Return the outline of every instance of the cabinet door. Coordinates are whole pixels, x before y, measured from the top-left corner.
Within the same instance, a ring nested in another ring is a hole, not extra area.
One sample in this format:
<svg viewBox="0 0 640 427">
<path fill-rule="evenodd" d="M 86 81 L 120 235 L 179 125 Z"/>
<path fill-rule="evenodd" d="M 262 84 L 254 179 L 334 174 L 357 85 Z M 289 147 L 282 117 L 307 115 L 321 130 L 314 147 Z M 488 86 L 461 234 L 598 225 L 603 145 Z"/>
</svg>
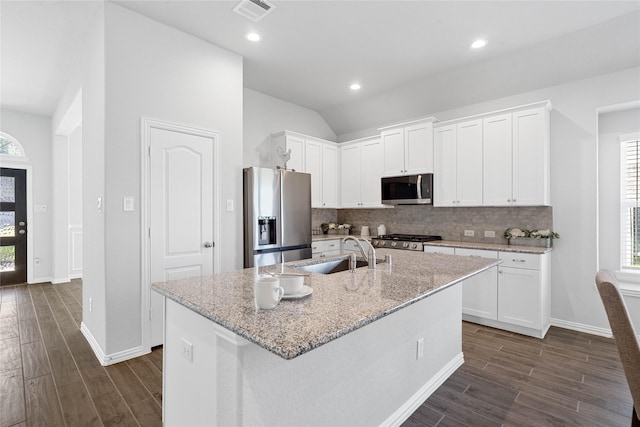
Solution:
<svg viewBox="0 0 640 427">
<path fill-rule="evenodd" d="M 431 122 L 405 127 L 404 133 L 405 149 L 405 170 L 407 174 L 428 173 L 433 173 L 433 127 Z"/>
<path fill-rule="evenodd" d="M 405 174 L 404 128 L 397 129 L 387 130 L 381 133 L 383 148 L 384 174 L 386 176 L 395 176 Z"/>
<path fill-rule="evenodd" d="M 530 110 L 526 110 L 513 113 L 513 200 L 515 205 L 549 205 L 548 179 L 549 157 L 547 121 L 547 110 L 543 107 Z"/>
<path fill-rule="evenodd" d="M 456 194 L 456 125 L 437 127 L 434 132 L 434 206 L 438 207 L 449 206 L 456 206 L 457 199 Z"/>
<path fill-rule="evenodd" d="M 322 168 L 322 145 L 319 141 L 307 140 L 305 149 L 306 165 L 306 172 L 311 175 L 311 205 L 315 208 L 322 208 L 322 185 L 323 181 Z"/>
<path fill-rule="evenodd" d="M 467 279 L 463 282 L 462 310 L 463 314 L 494 320 L 498 319 L 498 297 L 497 292 L 498 270 L 497 266 L 492 268 Z M 481 257 L 493 259 L 498 259 L 498 253 L 494 251 L 478 250 L 459 248 L 455 248 L 455 254 L 461 256 Z"/>
<path fill-rule="evenodd" d="M 359 144 L 341 147 L 341 207 L 345 208 L 356 207 L 360 207 L 361 199 L 361 147 Z"/>
<path fill-rule="evenodd" d="M 336 146 L 326 144 L 322 144 L 322 206 L 325 207 L 338 208 L 338 150 Z"/>
<path fill-rule="evenodd" d="M 361 207 L 381 207 L 381 178 L 383 170 L 383 157 L 382 144 L 379 138 L 370 141 L 366 141 L 361 144 L 361 176 L 360 185 Z"/>
<path fill-rule="evenodd" d="M 305 139 L 303 138 L 288 135 L 286 138 L 286 145 L 285 152 L 291 148 L 291 156 L 287 164 L 287 169 L 292 169 L 299 172 L 306 172 L 304 160 L 305 160 Z"/>
<path fill-rule="evenodd" d="M 536 329 L 541 329 L 541 294 L 540 271 L 507 267 L 499 267 L 498 272 L 498 320 L 504 322 L 529 328 Z"/>
<path fill-rule="evenodd" d="M 457 124 L 456 155 L 457 163 L 456 170 L 456 189 L 457 201 L 456 206 L 482 206 L 482 119 Z"/>
<path fill-rule="evenodd" d="M 484 118 L 482 130 L 483 136 L 483 206 L 506 206 L 511 204 L 512 196 L 512 136 L 511 113 Z"/>
</svg>

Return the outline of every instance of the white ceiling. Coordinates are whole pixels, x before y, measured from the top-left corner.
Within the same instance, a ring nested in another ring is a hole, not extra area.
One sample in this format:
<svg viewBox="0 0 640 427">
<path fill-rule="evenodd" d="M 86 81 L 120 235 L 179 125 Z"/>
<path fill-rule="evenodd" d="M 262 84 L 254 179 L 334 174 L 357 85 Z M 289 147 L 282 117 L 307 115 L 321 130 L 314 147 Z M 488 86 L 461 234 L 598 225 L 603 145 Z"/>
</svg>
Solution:
<svg viewBox="0 0 640 427">
<path fill-rule="evenodd" d="M 580 55 L 589 57 L 588 64 L 598 64 L 599 50 L 592 52 L 580 45 L 581 37 L 567 38 L 572 34 L 603 27 L 603 37 L 608 37 L 612 30 L 606 23 L 625 15 L 633 17 L 624 21 L 640 29 L 640 1 L 370 1 L 293 1 L 271 0 L 277 9 L 256 24 L 231 11 L 238 1 L 174 1 L 117 1 L 123 6 L 244 56 L 244 86 L 323 112 L 344 108 L 351 103 L 357 104 L 408 84 L 492 61 L 545 44 L 544 51 L 555 61 L 547 66 L 563 68 L 557 61 L 579 61 L 567 40 L 573 40 Z M 81 46 L 100 5 L 95 1 L 13 1 L 1 0 L 1 72 L 0 101 L 3 107 L 46 115 L 51 115 L 77 61 Z M 486 38 L 490 43 L 482 50 L 469 50 L 469 43 L 477 37 Z M 250 31 L 258 31 L 263 39 L 257 43 L 248 42 L 243 36 Z M 640 53 L 640 37 L 629 41 L 631 52 Z M 354 93 L 347 88 L 353 80 L 362 83 L 362 91 Z M 611 62 L 611 49 L 599 49 L 608 51 L 606 61 Z M 630 66 L 627 60 L 620 62 L 620 67 Z M 629 48 L 618 53 L 628 56 Z M 555 47 L 554 39 L 564 40 Z M 571 73 L 580 72 L 586 65 Z"/>
</svg>

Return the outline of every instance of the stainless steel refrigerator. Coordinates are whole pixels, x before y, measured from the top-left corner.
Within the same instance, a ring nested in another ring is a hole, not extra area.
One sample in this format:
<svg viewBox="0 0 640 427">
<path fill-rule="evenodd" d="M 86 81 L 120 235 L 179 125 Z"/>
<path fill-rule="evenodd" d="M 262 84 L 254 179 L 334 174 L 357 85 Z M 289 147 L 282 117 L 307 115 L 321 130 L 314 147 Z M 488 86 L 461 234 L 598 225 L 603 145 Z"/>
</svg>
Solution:
<svg viewBox="0 0 640 427">
<path fill-rule="evenodd" d="M 243 170 L 244 203 L 244 266 L 249 267 L 269 265 L 312 257 L 311 242 L 312 237 L 311 224 L 311 178 L 309 174 L 277 169 L 251 167 Z"/>
</svg>

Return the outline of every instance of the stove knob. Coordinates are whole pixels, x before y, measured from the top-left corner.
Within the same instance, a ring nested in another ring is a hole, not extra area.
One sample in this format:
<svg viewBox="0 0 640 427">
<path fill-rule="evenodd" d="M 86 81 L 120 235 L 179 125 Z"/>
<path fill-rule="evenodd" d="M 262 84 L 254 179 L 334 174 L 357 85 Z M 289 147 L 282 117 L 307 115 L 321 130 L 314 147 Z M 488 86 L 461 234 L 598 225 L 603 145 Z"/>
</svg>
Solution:
<svg viewBox="0 0 640 427">
<path fill-rule="evenodd" d="M 403 244 L 403 248 L 407 248 L 409 247 L 409 243 L 405 242 Z"/>
<path fill-rule="evenodd" d="M 373 240 L 372 242 L 373 246 L 378 246 L 378 242 L 377 240 Z"/>
<path fill-rule="evenodd" d="M 418 246 L 417 243 L 412 243 L 411 248 L 413 249 L 417 249 Z"/>
<path fill-rule="evenodd" d="M 393 242 L 392 241 L 391 246 L 395 248 L 397 246 L 397 242 Z"/>
<path fill-rule="evenodd" d="M 385 245 L 386 247 L 386 241 L 381 241 L 380 244 L 380 246 L 384 247 Z"/>
</svg>

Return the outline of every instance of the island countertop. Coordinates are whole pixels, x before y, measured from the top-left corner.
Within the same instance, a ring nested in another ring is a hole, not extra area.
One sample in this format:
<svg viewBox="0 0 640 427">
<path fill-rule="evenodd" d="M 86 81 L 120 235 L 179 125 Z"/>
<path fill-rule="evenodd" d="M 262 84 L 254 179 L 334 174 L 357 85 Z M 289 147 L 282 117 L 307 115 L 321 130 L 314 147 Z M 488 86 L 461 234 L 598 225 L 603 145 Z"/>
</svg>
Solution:
<svg viewBox="0 0 640 427">
<path fill-rule="evenodd" d="M 360 268 L 354 273 L 347 271 L 327 275 L 312 273 L 305 279 L 305 285 L 313 289 L 313 294 L 298 300 L 283 300 L 272 310 L 255 309 L 253 284 L 256 277 L 267 272 L 301 272 L 291 266 L 344 258 L 344 255 L 318 260 L 293 261 L 285 264 L 246 269 L 205 276 L 152 284 L 153 289 L 244 338 L 285 359 L 292 359 L 375 321 L 474 275 L 498 264 L 498 260 L 406 251 L 378 249 L 377 258 L 390 254 L 392 258 L 391 266 L 380 263 L 376 269 Z"/>
</svg>

